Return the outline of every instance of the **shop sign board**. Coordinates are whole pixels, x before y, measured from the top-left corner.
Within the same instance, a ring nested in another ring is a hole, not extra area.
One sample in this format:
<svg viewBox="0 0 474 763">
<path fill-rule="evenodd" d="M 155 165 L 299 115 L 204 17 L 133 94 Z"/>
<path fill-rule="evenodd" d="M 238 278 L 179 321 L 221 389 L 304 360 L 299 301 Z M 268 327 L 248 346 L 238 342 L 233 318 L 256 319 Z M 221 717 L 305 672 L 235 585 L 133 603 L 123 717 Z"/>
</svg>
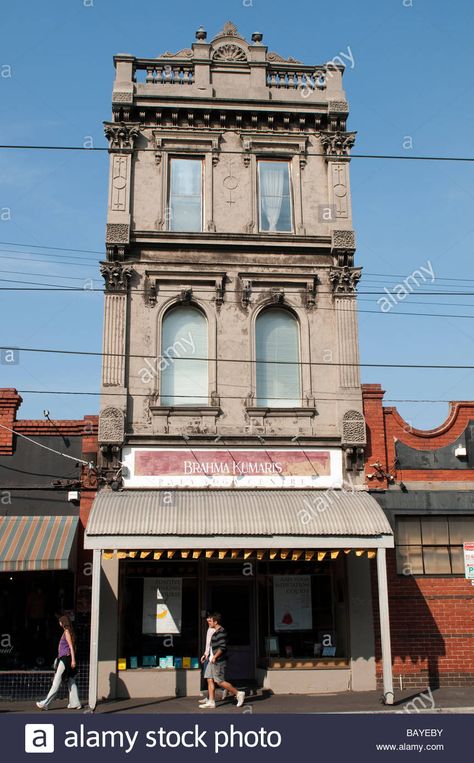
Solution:
<svg viewBox="0 0 474 763">
<path fill-rule="evenodd" d="M 252 449 L 194 448 L 188 447 L 182 448 L 161 448 L 131 447 L 124 448 L 123 455 L 124 467 L 122 471 L 125 487 L 130 488 L 230 488 L 342 488 L 342 452 L 338 449 L 299 448 L 289 449 L 258 448 Z"/>
<path fill-rule="evenodd" d="M 274 628 L 276 632 L 310 630 L 312 629 L 311 582 L 311 577 L 307 575 L 273 575 L 274 608 Z"/>
<path fill-rule="evenodd" d="M 182 578 L 164 577 L 144 578 L 143 591 L 143 616 L 142 633 L 158 634 L 180 634 L 182 617 Z"/>
<path fill-rule="evenodd" d="M 474 580 L 474 542 L 464 542 L 463 546 L 464 550 L 465 576 L 468 579 Z"/>
</svg>

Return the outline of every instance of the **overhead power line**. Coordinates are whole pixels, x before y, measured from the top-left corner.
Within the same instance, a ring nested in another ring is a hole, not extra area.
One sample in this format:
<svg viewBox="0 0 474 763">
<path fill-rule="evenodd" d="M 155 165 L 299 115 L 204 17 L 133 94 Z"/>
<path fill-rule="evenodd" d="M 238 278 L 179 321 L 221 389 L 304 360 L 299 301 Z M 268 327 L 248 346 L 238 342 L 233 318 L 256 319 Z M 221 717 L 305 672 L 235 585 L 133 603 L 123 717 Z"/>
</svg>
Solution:
<svg viewBox="0 0 474 763">
<path fill-rule="evenodd" d="M 386 154 L 373 154 L 351 153 L 349 158 L 360 159 L 389 160 L 415 161 L 469 162 L 470 163 L 474 162 L 474 157 L 454 156 L 412 155 Z M 55 145 L 11 144 L 0 144 L 0 149 L 7 150 L 26 150 L 49 151 L 63 151 L 70 152 L 74 151 L 94 153 L 109 152 L 109 147 L 103 146 L 94 147 Z M 307 156 L 323 157 L 329 159 L 339 160 L 341 158 L 336 154 L 328 154 L 324 152 L 306 152 Z M 156 148 L 135 148 L 131 149 L 127 149 L 126 153 L 135 153 L 156 152 Z M 242 155 L 241 151 L 226 149 L 221 149 L 219 154 L 227 154 Z M 120 149 L 115 152 L 120 154 Z"/>
<path fill-rule="evenodd" d="M 185 357 L 166 355 L 159 356 L 121 353 L 107 353 L 96 351 L 82 351 L 46 348 L 0 346 L 0 350 L 27 352 L 45 354 L 54 354 L 78 356 L 137 359 L 142 360 L 153 360 L 158 363 L 162 358 L 173 362 L 181 360 L 190 361 L 221 362 L 245 364 L 249 363 L 253 364 L 303 366 L 332 367 L 362 367 L 385 368 L 433 369 L 474 370 L 474 365 L 450 364 L 411 364 L 389 363 L 349 363 L 318 361 L 299 361 L 259 360 L 254 358 L 244 359 L 237 358 L 190 356 Z"/>
<path fill-rule="evenodd" d="M 99 397 L 102 395 L 123 397 L 123 393 L 108 391 L 105 393 L 96 391 L 64 390 L 39 390 L 22 389 L 18 390 L 21 395 L 31 394 L 48 395 L 85 396 Z M 418 403 L 423 404 L 444 403 L 448 403 L 456 402 L 449 399 L 396 399 L 386 398 L 383 403 Z M 315 394 L 316 403 L 321 402 L 347 402 L 351 398 L 327 397 L 320 397 Z M 219 395 L 220 399 L 239 400 L 245 399 L 245 394 L 232 396 L 228 395 Z M 138 393 L 134 392 L 133 397 L 150 397 L 150 392 Z M 210 396 L 196 396 L 192 397 L 208 400 Z M 189 396 L 183 396 L 173 395 L 174 398 L 184 397 L 189 398 Z M 269 400 L 276 399 L 281 400 L 282 398 L 268 398 Z"/>
<path fill-rule="evenodd" d="M 38 442 L 27 436 L 1 424 L 0 423 L 0 428 L 1 428 L 23 439 L 24 439 L 37 446 L 55 454 L 74 461 L 77 463 L 81 463 L 84 465 L 90 466 L 90 462 L 85 461 L 78 457 L 74 457 L 68 454 L 65 454 L 43 444 Z"/>
</svg>

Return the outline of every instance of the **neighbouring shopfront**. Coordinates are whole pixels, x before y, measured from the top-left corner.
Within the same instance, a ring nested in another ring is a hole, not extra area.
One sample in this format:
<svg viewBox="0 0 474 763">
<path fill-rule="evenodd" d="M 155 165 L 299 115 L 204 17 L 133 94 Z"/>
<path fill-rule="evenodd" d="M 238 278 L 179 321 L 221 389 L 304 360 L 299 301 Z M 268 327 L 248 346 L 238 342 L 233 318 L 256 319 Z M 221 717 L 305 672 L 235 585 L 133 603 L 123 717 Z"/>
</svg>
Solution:
<svg viewBox="0 0 474 763">
<path fill-rule="evenodd" d="M 65 612 L 74 612 L 75 599 L 74 572 L 78 518 L 74 517 L 39 516 L 33 517 L 12 516 L 0 518 L 0 671 L 50 669 L 57 650 L 57 617 Z"/>
</svg>

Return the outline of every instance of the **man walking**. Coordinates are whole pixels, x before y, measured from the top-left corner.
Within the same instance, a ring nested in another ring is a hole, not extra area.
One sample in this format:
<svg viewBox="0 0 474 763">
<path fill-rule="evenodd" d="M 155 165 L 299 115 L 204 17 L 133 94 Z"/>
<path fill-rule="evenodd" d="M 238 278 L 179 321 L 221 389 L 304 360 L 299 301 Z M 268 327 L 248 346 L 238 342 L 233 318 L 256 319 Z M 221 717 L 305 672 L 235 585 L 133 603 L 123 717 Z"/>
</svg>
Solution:
<svg viewBox="0 0 474 763">
<path fill-rule="evenodd" d="M 213 613 L 208 620 L 209 627 L 215 629 L 210 640 L 209 661 L 204 676 L 208 683 L 209 696 L 206 702 L 200 704 L 200 708 L 215 708 L 215 685 L 217 685 L 237 698 L 237 707 L 241 707 L 245 699 L 245 691 L 239 691 L 231 684 L 225 680 L 225 671 L 227 659 L 227 652 L 228 638 L 226 630 L 222 627 L 222 616 L 218 613 Z"/>
<path fill-rule="evenodd" d="M 206 639 L 205 650 L 203 654 L 200 659 L 200 661 L 203 666 L 203 676 L 205 679 L 205 674 L 209 661 L 211 647 L 210 647 L 212 635 L 214 634 L 215 630 L 211 625 L 211 617 L 208 613 L 206 620 L 208 627 L 206 635 Z M 225 688 L 222 692 L 221 700 L 224 701 L 227 695 L 227 691 Z M 208 702 L 209 697 L 205 697 L 198 701 L 201 704 Z"/>
</svg>

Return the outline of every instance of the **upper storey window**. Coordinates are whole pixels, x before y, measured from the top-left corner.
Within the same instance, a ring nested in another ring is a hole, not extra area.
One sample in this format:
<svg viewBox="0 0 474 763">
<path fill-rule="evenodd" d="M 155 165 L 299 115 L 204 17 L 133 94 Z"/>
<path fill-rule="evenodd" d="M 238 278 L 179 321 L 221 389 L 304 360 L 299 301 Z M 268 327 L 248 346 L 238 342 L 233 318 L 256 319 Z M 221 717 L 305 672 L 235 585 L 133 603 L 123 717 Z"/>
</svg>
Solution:
<svg viewBox="0 0 474 763">
<path fill-rule="evenodd" d="M 295 317 L 288 311 L 278 308 L 268 308 L 259 314 L 256 321 L 256 389 L 257 405 L 271 407 L 295 407 L 301 405 L 301 389 L 299 356 L 299 326 Z"/>
<path fill-rule="evenodd" d="M 170 162 L 169 220 L 169 229 L 173 231 L 193 232 L 202 230 L 203 207 L 202 198 L 202 159 L 172 158 Z"/>
<path fill-rule="evenodd" d="M 259 207 L 259 223 L 260 231 L 277 232 L 289 232 L 293 231 L 292 220 L 290 182 L 290 166 L 288 161 L 282 161 L 258 160 Z"/>
</svg>

